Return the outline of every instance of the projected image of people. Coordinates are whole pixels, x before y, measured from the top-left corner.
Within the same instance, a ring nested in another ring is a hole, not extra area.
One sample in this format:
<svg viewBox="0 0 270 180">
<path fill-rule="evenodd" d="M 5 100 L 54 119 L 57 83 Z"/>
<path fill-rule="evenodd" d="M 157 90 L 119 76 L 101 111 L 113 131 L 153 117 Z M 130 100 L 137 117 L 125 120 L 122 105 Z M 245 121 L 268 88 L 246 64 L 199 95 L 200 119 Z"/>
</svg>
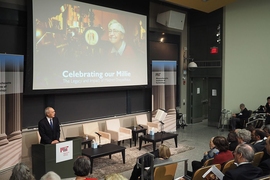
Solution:
<svg viewBox="0 0 270 180">
<path fill-rule="evenodd" d="M 126 43 L 124 39 L 125 37 L 125 30 L 122 24 L 121 24 L 116 20 L 114 19 L 110 21 L 108 25 L 109 41 L 111 42 L 112 46 L 112 47 L 109 52 L 109 59 L 124 59 L 128 60 L 128 58 L 135 58 L 135 54 L 133 48 Z"/>
<path fill-rule="evenodd" d="M 147 16 L 141 14 L 128 12 L 86 3 L 69 0 L 48 1 L 40 0 L 34 0 L 33 3 L 33 58 L 33 90 L 69 89 L 74 88 L 118 87 L 127 86 L 139 86 L 148 84 L 147 71 L 147 50 L 146 46 L 147 34 Z M 53 64 L 49 69 L 44 67 Z"/>
</svg>

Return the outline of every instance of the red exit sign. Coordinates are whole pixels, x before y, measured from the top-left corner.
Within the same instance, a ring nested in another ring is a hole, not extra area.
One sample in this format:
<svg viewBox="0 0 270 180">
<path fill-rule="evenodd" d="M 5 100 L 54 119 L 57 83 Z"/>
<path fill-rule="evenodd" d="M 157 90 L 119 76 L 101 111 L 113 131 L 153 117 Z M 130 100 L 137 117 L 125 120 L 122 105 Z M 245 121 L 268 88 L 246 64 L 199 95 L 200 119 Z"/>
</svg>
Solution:
<svg viewBox="0 0 270 180">
<path fill-rule="evenodd" d="M 218 52 L 218 47 L 211 47 L 210 50 L 210 54 L 217 54 Z"/>
</svg>

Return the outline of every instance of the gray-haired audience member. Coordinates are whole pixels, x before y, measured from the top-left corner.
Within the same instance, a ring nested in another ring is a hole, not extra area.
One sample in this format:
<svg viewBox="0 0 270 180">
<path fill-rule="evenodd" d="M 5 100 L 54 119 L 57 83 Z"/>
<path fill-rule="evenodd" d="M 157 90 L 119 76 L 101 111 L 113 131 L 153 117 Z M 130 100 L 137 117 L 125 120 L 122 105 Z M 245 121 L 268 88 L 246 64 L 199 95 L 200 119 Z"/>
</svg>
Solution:
<svg viewBox="0 0 270 180">
<path fill-rule="evenodd" d="M 259 168 L 252 165 L 251 162 L 253 161 L 254 157 L 254 151 L 252 147 L 248 144 L 239 144 L 236 148 L 234 152 L 234 159 L 236 164 L 237 162 L 237 167 L 234 169 L 228 170 L 223 178 L 223 180 L 251 180 L 256 178 L 262 176 L 262 170 Z"/>
<path fill-rule="evenodd" d="M 238 130 L 236 132 L 237 136 L 238 144 L 249 143 L 251 139 L 251 132 L 249 130 L 243 129 Z"/>
<path fill-rule="evenodd" d="M 90 169 L 90 159 L 88 157 L 84 156 L 79 156 L 75 161 L 73 165 L 74 174 L 77 176 L 76 179 L 83 177 L 87 177 L 88 173 L 89 175 Z"/>
<path fill-rule="evenodd" d="M 61 180 L 61 177 L 59 175 L 52 171 L 47 172 L 45 175 L 42 176 L 40 180 Z"/>
<path fill-rule="evenodd" d="M 22 163 L 19 163 L 15 165 L 12 171 L 12 174 L 9 180 L 35 180 L 35 179 L 31 172 L 30 171 L 30 170 L 26 165 Z"/>
</svg>

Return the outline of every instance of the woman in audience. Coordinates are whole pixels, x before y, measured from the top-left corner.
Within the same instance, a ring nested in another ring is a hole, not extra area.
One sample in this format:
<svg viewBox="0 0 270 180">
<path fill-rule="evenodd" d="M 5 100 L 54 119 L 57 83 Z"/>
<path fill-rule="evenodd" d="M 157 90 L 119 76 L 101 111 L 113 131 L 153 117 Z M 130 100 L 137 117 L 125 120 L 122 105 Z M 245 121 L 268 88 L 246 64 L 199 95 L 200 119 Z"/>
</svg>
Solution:
<svg viewBox="0 0 270 180">
<path fill-rule="evenodd" d="M 171 157 L 170 159 L 171 153 L 169 147 L 165 145 L 161 144 L 159 147 L 159 149 L 153 152 L 151 152 L 154 156 L 154 164 L 159 164 L 165 161 L 171 161 Z M 135 164 L 131 175 L 130 180 L 137 180 L 141 174 L 141 169 L 137 167 L 137 164 Z M 146 155 L 145 157 L 144 155 L 144 167 L 150 167 L 151 165 L 150 159 L 151 157 L 150 155 Z"/>
<path fill-rule="evenodd" d="M 220 164 L 222 165 L 228 161 L 234 158 L 233 155 L 233 154 L 229 149 L 229 144 L 226 138 L 222 136 L 216 136 L 213 141 L 213 142 L 215 146 L 219 151 L 220 152 L 216 155 L 214 157 L 212 164 Z"/>
<path fill-rule="evenodd" d="M 88 157 L 84 156 L 79 156 L 75 161 L 73 165 L 74 174 L 76 175 L 76 179 L 74 180 L 98 180 L 95 178 L 89 178 L 87 177 L 90 171 L 90 159 Z"/>
<path fill-rule="evenodd" d="M 228 133 L 228 137 L 227 138 L 229 145 L 229 149 L 230 151 L 234 151 L 237 145 L 238 145 L 237 134 L 233 131 L 232 131 Z"/>
<path fill-rule="evenodd" d="M 26 165 L 22 163 L 19 163 L 15 165 L 12 171 L 12 174 L 9 180 L 35 180 L 34 176 L 31 174 L 30 170 Z"/>
<path fill-rule="evenodd" d="M 213 142 L 214 137 L 213 136 L 210 140 L 209 145 L 210 150 L 206 151 L 203 156 L 203 159 L 200 161 L 192 161 L 192 167 L 193 173 L 191 173 L 188 175 L 192 176 L 192 174 L 197 170 L 202 167 L 206 160 L 211 159 L 209 158 L 214 158 L 215 155 L 219 153 L 219 151 L 215 146 Z"/>
<path fill-rule="evenodd" d="M 114 174 L 106 175 L 104 180 L 129 180 L 126 178 L 122 175 L 118 173 L 112 173 Z"/>
</svg>

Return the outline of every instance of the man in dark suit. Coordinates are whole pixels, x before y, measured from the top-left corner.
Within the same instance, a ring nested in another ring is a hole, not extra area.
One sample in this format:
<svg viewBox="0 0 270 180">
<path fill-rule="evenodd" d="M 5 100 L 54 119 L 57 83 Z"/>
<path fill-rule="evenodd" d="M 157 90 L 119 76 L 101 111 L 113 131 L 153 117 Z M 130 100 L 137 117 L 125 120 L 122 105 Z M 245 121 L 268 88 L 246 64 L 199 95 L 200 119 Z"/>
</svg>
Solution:
<svg viewBox="0 0 270 180">
<path fill-rule="evenodd" d="M 250 117 L 250 113 L 246 108 L 244 104 L 242 104 L 244 103 L 240 104 L 240 111 L 241 109 L 240 113 L 234 114 L 232 114 L 232 117 L 230 119 L 230 125 L 232 129 L 232 131 L 234 131 L 237 125 L 238 127 L 242 129 L 245 121 L 246 123 L 249 117 Z"/>
<path fill-rule="evenodd" d="M 262 170 L 263 171 L 263 175 L 269 175 L 270 173 L 270 158 L 267 159 L 262 161 L 259 165 L 259 166 Z M 268 137 L 266 141 L 265 151 L 269 156 L 270 154 L 270 137 Z"/>
<path fill-rule="evenodd" d="M 239 144 L 236 148 L 234 152 L 234 159 L 236 164 L 237 162 L 237 167 L 234 169 L 228 170 L 223 178 L 223 180 L 251 180 L 258 177 L 262 176 L 262 170 L 259 168 L 252 165 L 251 163 L 254 158 L 254 151 L 252 147 L 248 144 Z"/>
<path fill-rule="evenodd" d="M 256 129 L 254 130 L 253 130 L 251 135 L 253 142 L 252 144 L 256 154 L 256 152 L 264 151 L 266 142 L 265 141 L 265 132 L 261 129 Z"/>
<path fill-rule="evenodd" d="M 47 107 L 45 110 L 45 117 L 39 121 L 38 126 L 39 133 L 41 137 L 41 139 L 40 143 L 43 144 L 55 144 L 59 142 L 60 134 L 60 125 L 59 121 L 57 117 L 55 117 L 55 110 L 51 107 Z"/>
</svg>

